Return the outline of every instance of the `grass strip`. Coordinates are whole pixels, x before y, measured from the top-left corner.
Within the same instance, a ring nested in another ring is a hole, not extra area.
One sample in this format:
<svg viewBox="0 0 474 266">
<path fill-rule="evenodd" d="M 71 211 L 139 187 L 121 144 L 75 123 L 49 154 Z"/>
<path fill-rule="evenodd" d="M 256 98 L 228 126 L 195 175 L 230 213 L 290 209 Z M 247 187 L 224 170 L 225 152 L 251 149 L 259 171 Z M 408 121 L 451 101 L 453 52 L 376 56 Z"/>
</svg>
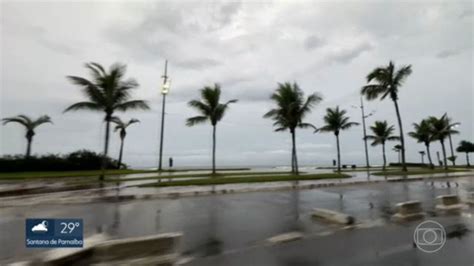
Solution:
<svg viewBox="0 0 474 266">
<path fill-rule="evenodd" d="M 138 187 L 159 187 L 182 186 L 189 186 L 212 185 L 230 184 L 243 183 L 251 183 L 268 182 L 291 181 L 315 180 L 322 179 L 328 179 L 349 178 L 350 176 L 345 174 L 331 173 L 325 173 L 321 174 L 295 175 L 283 175 L 279 176 L 275 175 L 263 176 L 244 176 L 240 177 L 216 178 L 197 179 L 185 180 L 179 180 L 160 182 L 153 183 L 141 185 Z"/>
<path fill-rule="evenodd" d="M 224 173 L 219 173 L 215 174 L 207 173 L 192 174 L 174 175 L 162 175 L 146 177 L 128 178 L 106 178 L 105 181 L 108 182 L 114 182 L 135 181 L 145 180 L 160 179 L 168 179 L 191 178 L 229 178 L 235 176 L 243 176 L 266 175 L 279 175 L 290 174 L 290 172 L 286 171 L 277 172 L 273 171 L 267 172 L 246 172 Z"/>
<path fill-rule="evenodd" d="M 103 172 L 100 170 L 86 170 L 82 171 L 54 171 L 20 172 L 6 172 L 0 173 L 0 180 L 17 180 L 36 179 L 55 178 L 78 177 L 95 177 L 99 176 Z M 105 171 L 105 176 L 116 175 L 138 174 L 143 173 L 156 173 L 158 170 L 148 170 L 126 169 L 113 169 Z M 162 170 L 161 173 L 185 172 L 196 171 L 210 171 L 210 169 L 199 168 L 201 169 L 186 169 L 166 170 Z M 251 170 L 248 168 L 225 168 L 217 170 L 221 171 L 238 171 Z"/>
<path fill-rule="evenodd" d="M 381 176 L 397 176 L 411 175 L 432 174 L 445 173 L 460 172 L 464 172 L 464 170 L 454 169 L 447 169 L 449 170 L 441 169 L 419 169 L 415 170 L 409 170 L 406 172 L 400 170 L 394 171 L 384 171 L 372 173 L 372 175 Z"/>
<path fill-rule="evenodd" d="M 98 176 L 101 174 L 101 170 L 88 170 L 84 171 L 60 171 L 42 172 L 44 171 L 38 172 L 20 172 L 4 173 L 0 173 L 0 179 L 6 180 L 23 179 L 32 179 L 51 178 L 74 177 L 81 177 Z M 127 174 L 148 173 L 156 172 L 156 170 L 143 170 L 123 169 L 119 169 L 121 170 L 115 169 L 117 170 L 108 170 L 103 174 L 108 175 L 123 175 Z"/>
</svg>

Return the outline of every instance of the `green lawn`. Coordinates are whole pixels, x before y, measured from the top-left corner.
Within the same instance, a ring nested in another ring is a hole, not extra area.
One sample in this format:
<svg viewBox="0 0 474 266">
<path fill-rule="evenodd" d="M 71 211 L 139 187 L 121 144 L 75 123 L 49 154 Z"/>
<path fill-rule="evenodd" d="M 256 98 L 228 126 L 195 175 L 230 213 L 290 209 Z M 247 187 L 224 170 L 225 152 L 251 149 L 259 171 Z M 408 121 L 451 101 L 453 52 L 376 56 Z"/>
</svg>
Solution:
<svg viewBox="0 0 474 266">
<path fill-rule="evenodd" d="M 80 177 L 99 176 L 102 172 L 99 170 L 87 170 L 85 171 L 59 171 L 41 172 L 43 171 L 37 172 L 18 172 L 4 173 L 0 173 L 0 179 L 33 179 L 40 178 L 38 179 L 46 178 L 50 178 L 73 177 Z M 115 170 L 107 170 L 104 175 L 113 175 L 128 174 L 143 173 L 147 173 L 156 172 L 156 170 L 142 170 L 125 169 Z"/>
<path fill-rule="evenodd" d="M 347 169 L 341 169 L 341 172 L 359 172 L 376 171 L 382 171 L 382 167 L 373 167 L 369 168 L 363 167 L 365 168 Z M 392 168 L 395 169 L 402 169 L 400 168 Z M 337 169 L 333 170 L 336 171 L 337 171 Z"/>
<path fill-rule="evenodd" d="M 165 174 L 161 175 L 147 177 L 129 178 L 106 178 L 105 182 L 113 182 L 134 181 L 142 180 L 163 179 L 168 179 L 191 178 L 228 178 L 234 176 L 243 176 L 266 175 L 279 175 L 290 174 L 290 172 L 286 171 L 277 172 L 273 171 L 267 172 L 241 172 L 221 173 L 213 174 L 209 173 L 189 174 L 175 175 L 177 174 L 169 175 Z"/>
<path fill-rule="evenodd" d="M 406 172 L 399 170 L 391 170 L 372 173 L 372 175 L 381 176 L 410 175 L 430 174 L 445 173 L 459 172 L 463 172 L 463 170 L 455 169 L 450 169 L 446 170 L 442 169 L 427 169 L 419 168 L 417 169 L 410 169 Z"/>
<path fill-rule="evenodd" d="M 224 178 L 216 177 L 201 179 L 181 180 L 167 181 L 141 185 L 138 187 L 159 187 L 180 186 L 203 185 L 219 185 L 224 184 L 247 183 L 267 182 L 290 181 L 315 180 L 320 179 L 330 179 L 345 178 L 349 178 L 350 176 L 345 174 L 331 173 L 326 173 L 322 174 L 296 175 L 275 175 L 253 176 L 230 177 Z"/>
<path fill-rule="evenodd" d="M 88 170 L 84 171 L 49 171 L 27 172 L 0 172 L 0 180 L 16 180 L 39 179 L 54 178 L 77 177 L 97 177 L 101 174 L 101 170 Z M 111 175 L 124 175 L 128 174 L 151 173 L 156 173 L 158 170 L 146 170 L 124 169 L 115 169 L 111 170 L 107 170 L 105 173 L 106 176 Z M 202 168 L 198 169 L 188 169 L 166 170 L 160 171 L 163 173 L 177 172 L 200 171 L 210 171 L 210 169 L 205 169 Z M 236 171 L 249 170 L 249 168 L 231 168 L 227 169 L 219 169 L 219 171 Z M 202 176 L 209 175 L 206 174 Z"/>
</svg>

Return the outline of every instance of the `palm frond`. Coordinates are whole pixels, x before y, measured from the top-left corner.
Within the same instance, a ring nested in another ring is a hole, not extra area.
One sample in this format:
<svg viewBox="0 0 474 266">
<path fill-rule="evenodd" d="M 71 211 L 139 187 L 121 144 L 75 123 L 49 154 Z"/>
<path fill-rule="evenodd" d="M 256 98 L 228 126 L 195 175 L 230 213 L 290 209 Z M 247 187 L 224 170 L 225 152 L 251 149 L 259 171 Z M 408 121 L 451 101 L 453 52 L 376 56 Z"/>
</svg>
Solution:
<svg viewBox="0 0 474 266">
<path fill-rule="evenodd" d="M 340 127 L 342 130 L 349 129 L 354 126 L 358 126 L 360 124 L 356 122 L 348 122 L 346 123 L 345 123 Z"/>
<path fill-rule="evenodd" d="M 197 116 L 189 118 L 186 121 L 186 125 L 188 126 L 192 126 L 206 122 L 208 119 L 208 117 L 204 116 Z"/>
<path fill-rule="evenodd" d="M 317 130 L 316 126 L 312 125 L 314 124 L 308 123 L 299 123 L 298 126 L 300 128 L 306 129 L 307 128 L 311 128 L 315 130 Z"/>
<path fill-rule="evenodd" d="M 68 79 L 74 84 L 82 86 L 94 86 L 94 84 L 90 81 L 84 78 L 76 76 L 67 76 L 67 80 Z"/>
<path fill-rule="evenodd" d="M 367 85 L 362 87 L 361 94 L 365 96 L 367 100 L 373 100 L 378 98 L 380 94 L 383 94 L 387 92 L 387 88 L 381 85 L 376 85 L 370 84 L 372 85 Z"/>
<path fill-rule="evenodd" d="M 409 66 L 404 66 L 399 69 L 395 74 L 393 83 L 397 85 L 397 86 L 402 85 L 405 80 L 412 72 L 411 65 L 407 65 Z"/>
<path fill-rule="evenodd" d="M 207 86 L 202 89 L 201 90 L 201 96 L 205 103 L 211 107 L 211 109 L 216 108 L 219 103 L 221 93 L 221 89 L 219 84 L 215 83 L 214 86 L 215 87 L 211 87 Z"/>
<path fill-rule="evenodd" d="M 198 100 L 192 100 L 188 102 L 188 104 L 189 106 L 194 108 L 199 111 L 202 115 L 206 116 L 211 114 L 211 110 L 210 106 L 209 106 L 202 102 Z"/>
<path fill-rule="evenodd" d="M 32 123 L 32 127 L 34 128 L 40 125 L 45 123 L 49 123 L 53 124 L 52 120 L 51 119 L 48 115 L 44 115 L 42 116 L 37 119 Z"/>
<path fill-rule="evenodd" d="M 132 118 L 132 119 L 129 120 L 127 124 L 127 126 L 131 125 L 135 123 L 140 123 L 140 120 Z"/>
<path fill-rule="evenodd" d="M 115 105 L 113 109 L 120 111 L 126 111 L 132 109 L 138 109 L 145 110 L 149 110 L 150 108 L 146 101 L 140 100 L 133 100 L 131 101 L 125 102 Z"/>
<path fill-rule="evenodd" d="M 116 131 L 117 129 L 118 128 L 123 128 L 125 127 L 125 123 L 122 121 L 120 117 L 114 116 L 110 119 L 110 122 L 114 123 L 115 125 L 116 123 Z"/>
<path fill-rule="evenodd" d="M 373 71 L 368 74 L 366 78 L 368 83 L 372 81 L 372 80 L 376 80 L 379 81 L 384 79 L 387 75 L 387 69 L 384 67 L 378 67 L 373 70 Z"/>
<path fill-rule="evenodd" d="M 64 113 L 70 111 L 83 110 L 102 111 L 103 111 L 103 107 L 93 102 L 79 102 L 70 106 L 63 111 Z"/>
<path fill-rule="evenodd" d="M 220 99 L 221 91 L 220 85 L 216 83 L 213 87 L 206 86 L 200 90 L 201 100 L 192 100 L 188 102 L 189 106 L 197 110 L 201 115 L 196 117 L 189 118 L 187 121 L 187 125 L 193 125 L 202 121 L 209 120 L 212 125 L 216 125 L 224 116 L 230 104 L 238 101 L 236 99 L 230 100 L 225 103 L 219 103 Z M 201 119 L 202 117 L 207 119 Z"/>
<path fill-rule="evenodd" d="M 9 123 L 18 123 L 26 127 L 28 127 L 28 124 L 24 119 L 16 117 L 11 117 L 9 118 L 4 118 L 2 119 L 3 123 L 3 125 L 5 125 Z"/>
</svg>

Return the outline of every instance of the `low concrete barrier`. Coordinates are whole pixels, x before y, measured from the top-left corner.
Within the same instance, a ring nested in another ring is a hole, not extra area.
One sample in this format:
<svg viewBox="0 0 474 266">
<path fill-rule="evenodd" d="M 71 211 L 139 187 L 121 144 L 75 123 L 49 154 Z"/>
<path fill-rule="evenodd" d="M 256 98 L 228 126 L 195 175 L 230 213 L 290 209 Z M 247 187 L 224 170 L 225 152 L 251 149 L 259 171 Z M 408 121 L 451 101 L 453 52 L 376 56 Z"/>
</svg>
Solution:
<svg viewBox="0 0 474 266">
<path fill-rule="evenodd" d="M 33 185 L 27 186 L 21 185 L 19 186 L 9 187 L 0 189 L 0 197 L 2 197 L 22 195 L 33 193 L 40 191 L 46 188 L 46 186 L 40 185 Z"/>
<path fill-rule="evenodd" d="M 465 206 L 463 203 L 462 204 L 458 195 L 441 195 L 436 198 L 437 202 L 437 204 L 434 208 L 438 211 L 447 212 L 458 212 L 462 210 Z"/>
<path fill-rule="evenodd" d="M 303 238 L 303 234 L 299 232 L 288 232 L 290 233 L 286 233 L 278 235 L 277 235 L 266 240 L 270 244 L 276 244 L 288 242 L 298 240 L 302 238 Z"/>
<path fill-rule="evenodd" d="M 182 233 L 167 233 L 142 237 L 111 240 L 107 240 L 108 237 L 102 234 L 95 235 L 84 240 L 84 248 L 78 249 L 56 249 L 45 252 L 36 260 L 29 262 L 21 262 L 25 265 L 45 266 L 70 265 L 174 265 L 179 257 L 179 252 L 178 248 L 182 237 Z"/>
<path fill-rule="evenodd" d="M 93 247 L 97 244 L 106 241 L 110 237 L 104 234 L 98 234 L 90 236 L 84 239 L 84 248 L 61 249 L 53 249 L 44 253 L 39 261 L 32 264 L 37 265 L 69 265 L 73 263 L 78 261 L 85 260 L 92 257 L 93 253 Z"/>
<path fill-rule="evenodd" d="M 406 201 L 408 202 L 403 202 L 396 204 L 396 209 L 397 211 L 392 217 L 393 220 L 399 222 L 415 220 L 423 218 L 425 215 L 423 212 L 420 201 Z"/>
<path fill-rule="evenodd" d="M 164 233 L 166 234 L 161 234 L 150 236 L 112 240 L 97 244 L 93 249 L 93 261 L 102 262 L 109 262 L 127 260 L 131 260 L 146 259 L 154 261 L 168 261 L 173 258 L 177 258 L 178 247 L 182 237 L 182 233 Z"/>
<path fill-rule="evenodd" d="M 355 218 L 352 216 L 342 213 L 326 209 L 316 208 L 313 209 L 312 217 L 325 220 L 329 222 L 347 225 L 353 224 L 355 222 Z"/>
<path fill-rule="evenodd" d="M 108 196 L 101 196 L 97 198 L 97 201 L 106 202 L 116 202 L 133 200 L 136 198 L 135 195 L 110 195 Z"/>
</svg>

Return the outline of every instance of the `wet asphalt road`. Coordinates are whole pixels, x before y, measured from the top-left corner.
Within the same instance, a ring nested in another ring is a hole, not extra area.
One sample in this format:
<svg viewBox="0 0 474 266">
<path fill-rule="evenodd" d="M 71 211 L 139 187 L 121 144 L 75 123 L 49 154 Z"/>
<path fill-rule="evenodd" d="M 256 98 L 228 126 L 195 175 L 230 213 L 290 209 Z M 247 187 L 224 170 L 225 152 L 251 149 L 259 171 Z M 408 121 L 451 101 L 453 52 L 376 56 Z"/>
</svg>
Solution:
<svg viewBox="0 0 474 266">
<path fill-rule="evenodd" d="M 462 265 L 473 265 L 470 251 L 474 250 L 473 235 L 468 233 L 460 239 L 449 240 L 439 259 L 423 254 L 412 248 L 408 240 L 412 238 L 415 224 L 404 226 L 395 225 L 388 220 L 397 202 L 409 200 L 421 200 L 429 219 L 441 219 L 444 224 L 463 224 L 472 231 L 474 218 L 458 217 L 434 217 L 434 197 L 444 194 L 464 194 L 468 191 L 474 191 L 474 178 L 463 177 L 448 180 L 451 187 L 447 187 L 447 180 L 400 182 L 395 182 L 304 190 L 295 190 L 272 192 L 263 192 L 140 201 L 124 203 L 92 203 L 88 204 L 20 207 L 0 209 L 0 262 L 16 260 L 43 251 L 39 249 L 25 249 L 24 244 L 24 218 L 84 218 L 86 236 L 105 231 L 113 237 L 125 237 L 147 235 L 163 232 L 180 231 L 184 233 L 182 254 L 195 258 L 192 265 L 379 265 L 394 261 L 400 263 L 394 265 L 437 265 L 430 262 L 452 261 L 462 255 L 465 259 L 454 260 Z M 314 207 L 325 208 L 352 214 L 361 222 L 375 227 L 345 231 L 339 227 L 315 221 L 309 216 Z M 264 247 L 265 238 L 290 231 L 300 231 L 307 237 L 303 240 L 274 247 Z M 335 232 L 332 236 L 318 237 L 314 235 L 328 232 Z M 352 256 L 359 259 L 348 259 Z M 472 213 L 472 208 L 466 212 Z M 400 255 L 402 259 L 396 260 Z"/>
<path fill-rule="evenodd" d="M 273 246 L 260 246 L 249 249 L 221 255 L 199 259 L 191 262 L 190 266 L 213 265 L 219 265 L 236 266 L 241 265 L 270 266 L 307 266 L 330 265 L 353 265 L 358 266 L 381 265 L 390 265 L 397 266 L 404 265 L 459 266 L 463 265 L 470 266 L 474 264 L 474 257 L 472 253 L 474 245 L 474 239 L 470 233 L 464 236 L 448 238 L 442 249 L 435 253 L 429 254 L 417 249 L 413 244 L 413 233 L 419 221 L 404 225 L 389 224 L 385 226 L 353 230 L 343 230 L 327 236 L 310 238 Z M 432 219 L 438 221 L 448 229 L 458 224 L 467 224 L 466 219 L 461 217 L 437 217 Z"/>
</svg>

